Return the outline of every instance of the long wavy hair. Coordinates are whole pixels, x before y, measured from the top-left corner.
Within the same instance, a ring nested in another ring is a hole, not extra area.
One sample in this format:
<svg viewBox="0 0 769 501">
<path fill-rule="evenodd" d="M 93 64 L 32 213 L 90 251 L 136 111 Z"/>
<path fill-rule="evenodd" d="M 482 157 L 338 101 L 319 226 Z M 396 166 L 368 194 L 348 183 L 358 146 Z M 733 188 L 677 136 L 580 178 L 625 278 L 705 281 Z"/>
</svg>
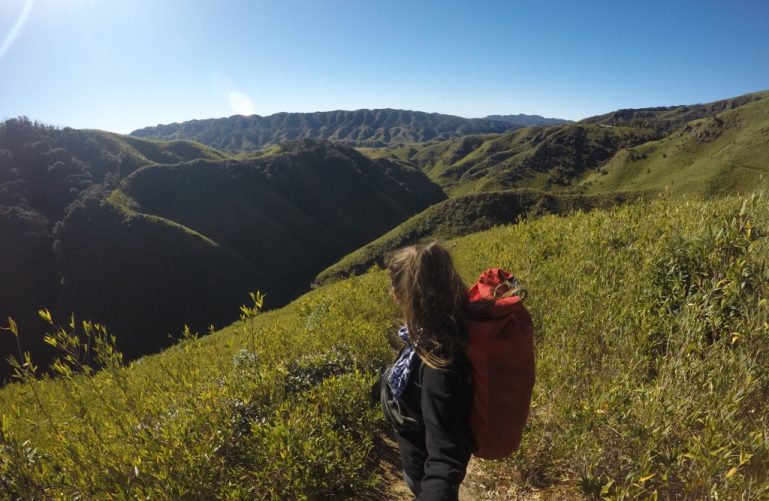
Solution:
<svg viewBox="0 0 769 501">
<path fill-rule="evenodd" d="M 419 357 L 428 365 L 435 368 L 445 367 L 453 362 L 467 345 L 467 333 L 464 322 L 467 305 L 467 288 L 455 268 L 450 253 L 436 241 L 428 244 L 406 247 L 396 251 L 387 257 L 386 264 L 390 274 L 392 291 L 403 312 L 405 324 L 408 328 L 410 341 Z"/>
</svg>

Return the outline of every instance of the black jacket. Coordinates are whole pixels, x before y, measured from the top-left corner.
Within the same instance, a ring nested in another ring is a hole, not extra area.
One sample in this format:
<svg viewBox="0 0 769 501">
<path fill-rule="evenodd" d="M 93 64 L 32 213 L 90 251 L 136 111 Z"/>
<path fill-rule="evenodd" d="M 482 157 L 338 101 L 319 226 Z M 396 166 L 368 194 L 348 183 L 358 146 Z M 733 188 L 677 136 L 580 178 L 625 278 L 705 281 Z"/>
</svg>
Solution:
<svg viewBox="0 0 769 501">
<path fill-rule="evenodd" d="M 457 501 L 460 482 L 464 479 L 473 446 L 468 424 L 471 401 L 470 372 L 469 362 L 463 359 L 446 369 L 434 369 L 418 360 L 410 376 L 402 399 L 410 410 L 414 411 L 419 424 L 412 429 L 396 432 L 396 438 L 399 444 L 404 472 L 414 483 L 410 486 L 419 500 Z"/>
</svg>

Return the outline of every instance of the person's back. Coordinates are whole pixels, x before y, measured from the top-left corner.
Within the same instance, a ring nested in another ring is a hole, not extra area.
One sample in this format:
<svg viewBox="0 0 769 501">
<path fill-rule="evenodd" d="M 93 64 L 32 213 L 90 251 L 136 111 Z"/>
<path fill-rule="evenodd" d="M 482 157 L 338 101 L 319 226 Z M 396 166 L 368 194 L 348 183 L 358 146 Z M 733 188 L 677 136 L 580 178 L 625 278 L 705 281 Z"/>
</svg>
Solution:
<svg viewBox="0 0 769 501">
<path fill-rule="evenodd" d="M 398 333 L 406 344 L 384 382 L 393 396 L 410 416 L 408 422 L 396 427 L 396 436 L 400 449 L 405 479 L 415 496 L 422 500 L 456 500 L 474 446 L 468 426 L 470 406 L 472 401 L 469 364 L 463 350 L 468 342 L 464 321 L 467 304 L 466 288 L 454 267 L 449 253 L 437 243 L 401 249 L 388 258 L 387 264 L 392 284 L 392 291 L 403 312 L 405 324 Z"/>
</svg>

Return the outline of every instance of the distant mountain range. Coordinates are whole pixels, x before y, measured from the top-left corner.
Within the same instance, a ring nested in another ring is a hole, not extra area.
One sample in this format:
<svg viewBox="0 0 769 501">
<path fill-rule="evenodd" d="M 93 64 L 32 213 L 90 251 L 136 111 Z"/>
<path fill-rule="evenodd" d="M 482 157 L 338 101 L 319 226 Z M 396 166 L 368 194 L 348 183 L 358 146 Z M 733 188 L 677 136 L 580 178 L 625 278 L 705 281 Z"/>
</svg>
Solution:
<svg viewBox="0 0 769 501">
<path fill-rule="evenodd" d="M 220 150 L 231 152 L 252 151 L 287 140 L 308 139 L 320 139 L 329 140 L 352 146 L 378 147 L 418 142 L 439 141 L 471 134 L 487 134 L 502 133 L 521 126 L 560 123 L 559 119 L 547 119 L 537 116 L 515 115 L 500 117 L 496 120 L 490 118 L 470 119 L 443 114 L 391 109 L 363 109 L 354 111 L 338 111 L 307 113 L 278 113 L 266 117 L 237 115 L 226 118 L 197 120 L 145 128 L 134 131 L 131 135 L 148 139 L 167 140 L 184 139 L 196 141 Z"/>
<path fill-rule="evenodd" d="M 515 115 L 490 115 L 483 118 L 486 120 L 499 121 L 509 123 L 513 125 L 522 127 L 535 126 L 559 125 L 572 122 L 568 120 L 556 118 L 546 118 L 539 115 L 534 115 L 519 114 Z"/>
</svg>

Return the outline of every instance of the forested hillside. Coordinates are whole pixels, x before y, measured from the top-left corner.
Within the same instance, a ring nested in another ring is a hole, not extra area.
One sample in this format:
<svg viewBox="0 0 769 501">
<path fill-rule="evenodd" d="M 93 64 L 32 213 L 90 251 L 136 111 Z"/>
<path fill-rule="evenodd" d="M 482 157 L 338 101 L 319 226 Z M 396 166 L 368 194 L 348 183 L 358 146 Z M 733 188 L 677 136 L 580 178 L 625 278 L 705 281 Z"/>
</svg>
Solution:
<svg viewBox="0 0 769 501">
<path fill-rule="evenodd" d="M 322 271 L 315 279 L 320 284 L 364 272 L 374 265 L 383 266 L 387 254 L 401 247 L 430 239 L 448 239 L 471 234 L 494 227 L 549 214 L 566 214 L 598 208 L 606 208 L 642 198 L 642 194 L 624 194 L 592 196 L 550 193 L 533 190 L 523 189 L 494 192 L 486 192 L 455 197 L 434 205 L 407 220 L 387 233 L 345 256 L 333 265 Z"/>
<path fill-rule="evenodd" d="M 266 156 L 242 161 L 229 160 L 225 154 L 191 142 L 157 142 L 102 132 L 58 129 L 15 118 L 0 125 L 0 229 L 6 244 L 0 247 L 0 274 L 4 277 L 0 295 L 0 318 L 13 317 L 25 333 L 22 346 L 44 361 L 50 351 L 42 342 L 43 325 L 37 315 L 38 308 L 48 308 L 61 317 L 71 312 L 108 325 L 118 337 L 118 347 L 132 358 L 166 347 L 186 323 L 199 331 L 229 323 L 237 317 L 237 308 L 253 290 L 269 290 L 267 305 L 279 306 L 306 289 L 315 275 L 341 257 L 446 196 L 421 171 L 387 160 L 372 161 L 351 149 L 310 141 L 285 144 Z M 0 340 L 1 358 L 16 351 L 16 341 L 4 336 Z M 8 374 L 8 364 L 1 364 L 0 379 Z"/>
<path fill-rule="evenodd" d="M 62 279 L 60 235 L 63 220 L 81 201 L 102 198 L 119 184 L 122 178 L 143 165 L 153 162 L 181 162 L 196 158 L 225 159 L 225 155 L 197 144 L 183 141 L 155 142 L 98 131 L 61 129 L 31 122 L 24 117 L 0 123 L 0 233 L 3 242 L 0 246 L 0 318 L 13 317 L 27 333 L 22 346 L 38 354 L 44 350 L 41 335 L 44 328 L 36 313 L 40 307 L 54 308 L 59 301 Z M 15 340 L 0 335 L 0 381 L 9 373 L 4 358 L 17 349 Z"/>
<path fill-rule="evenodd" d="M 570 120 L 555 118 L 548 118 L 537 115 L 518 114 L 514 115 L 490 115 L 483 118 L 488 120 L 501 121 L 522 127 L 531 126 L 539 126 L 558 125 L 570 122 Z"/>
<path fill-rule="evenodd" d="M 412 142 L 464 134 L 493 123 L 441 115 L 387 110 L 310 114 L 278 114 L 266 119 L 237 117 L 215 121 L 188 122 L 174 129 L 180 136 L 187 127 L 202 133 L 268 126 L 279 132 L 255 143 L 272 145 L 257 152 L 238 151 L 238 160 L 201 144 L 188 141 L 161 142 L 97 131 L 60 129 L 13 118 L 0 125 L 0 228 L 7 244 L 0 248 L 0 270 L 5 281 L 0 293 L 0 319 L 12 315 L 27 334 L 24 345 L 45 359 L 37 308 L 47 307 L 62 315 L 70 311 L 108 324 L 118 336 L 120 347 L 130 358 L 162 348 L 186 323 L 201 331 L 230 321 L 248 293 L 258 288 L 268 291 L 267 306 L 279 306 L 305 290 L 313 280 L 321 282 L 366 270 L 397 246 L 438 236 L 449 238 L 545 213 L 563 213 L 667 194 L 723 194 L 748 191 L 766 183 L 763 176 L 769 172 L 769 95 L 765 92 L 699 105 L 619 111 L 575 123 L 520 128 L 500 134 L 472 134 L 443 141 Z M 390 144 L 381 148 L 359 147 L 362 154 L 338 144 L 308 140 L 271 144 L 287 137 L 315 135 L 353 144 Z M 2 355 L 17 349 L 11 339 L 0 339 Z M 224 145 L 235 150 L 244 145 L 236 141 Z M 395 131 L 395 123 L 410 124 Z"/>
</svg>

